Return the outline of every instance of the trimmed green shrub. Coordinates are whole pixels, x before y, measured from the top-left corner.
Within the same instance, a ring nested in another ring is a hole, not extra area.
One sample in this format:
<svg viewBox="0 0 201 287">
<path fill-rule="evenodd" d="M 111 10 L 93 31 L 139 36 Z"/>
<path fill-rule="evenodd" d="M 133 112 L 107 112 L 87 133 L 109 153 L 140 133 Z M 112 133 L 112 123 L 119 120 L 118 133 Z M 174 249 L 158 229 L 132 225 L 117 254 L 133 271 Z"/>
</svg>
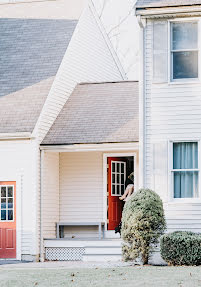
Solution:
<svg viewBox="0 0 201 287">
<path fill-rule="evenodd" d="M 201 235 L 192 232 L 180 231 L 176 231 L 178 232 L 169 233 L 162 236 L 161 239 L 160 245 L 162 258 L 170 265 L 201 265 Z"/>
<path fill-rule="evenodd" d="M 152 250 L 153 250 L 153 245 L 157 243 L 159 238 L 164 232 L 166 225 L 163 207 L 163 203 L 158 194 L 151 190 L 147 189 L 140 189 L 138 192 L 134 193 L 131 197 L 126 203 L 124 207 L 122 218 L 122 231 L 121 235 L 124 242 L 122 249 L 124 260 L 134 260 L 138 258 L 142 260 L 143 264 L 148 264 L 148 260 Z"/>
</svg>

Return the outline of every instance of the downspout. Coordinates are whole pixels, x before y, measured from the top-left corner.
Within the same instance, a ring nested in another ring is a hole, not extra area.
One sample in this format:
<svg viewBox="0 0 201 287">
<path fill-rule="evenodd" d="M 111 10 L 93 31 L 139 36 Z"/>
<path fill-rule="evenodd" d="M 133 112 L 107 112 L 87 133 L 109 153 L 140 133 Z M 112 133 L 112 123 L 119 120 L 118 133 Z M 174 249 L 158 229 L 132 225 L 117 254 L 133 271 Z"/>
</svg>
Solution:
<svg viewBox="0 0 201 287">
<path fill-rule="evenodd" d="M 146 171 L 145 173 L 146 165 L 146 158 L 145 154 L 146 150 L 146 115 L 145 102 L 146 104 L 145 97 L 146 97 L 145 92 L 146 81 L 145 68 L 145 35 L 146 19 L 142 19 L 139 15 L 137 18 L 140 28 L 140 64 L 139 95 L 139 187 L 142 188 L 146 187 Z"/>
<path fill-rule="evenodd" d="M 43 236 L 43 217 L 42 213 L 43 205 L 43 179 L 44 161 L 44 150 L 40 150 L 40 262 L 44 262 L 44 253 Z"/>
</svg>

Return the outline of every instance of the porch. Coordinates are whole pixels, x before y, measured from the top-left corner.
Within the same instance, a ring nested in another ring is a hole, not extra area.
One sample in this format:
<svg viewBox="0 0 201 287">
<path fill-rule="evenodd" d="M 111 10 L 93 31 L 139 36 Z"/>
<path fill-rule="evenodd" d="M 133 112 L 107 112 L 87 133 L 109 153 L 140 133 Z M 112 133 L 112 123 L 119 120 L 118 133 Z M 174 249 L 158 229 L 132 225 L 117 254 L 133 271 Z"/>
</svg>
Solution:
<svg viewBox="0 0 201 287">
<path fill-rule="evenodd" d="M 109 228 L 108 197 L 108 174 L 109 170 L 108 161 L 111 157 L 119 162 L 124 158 L 125 166 L 125 172 L 123 179 L 125 180 L 132 167 L 134 172 L 134 181 L 135 189 L 138 189 L 138 143 L 122 143 L 120 144 L 93 144 L 65 146 L 46 146 L 42 147 L 41 168 L 42 173 L 41 192 L 41 254 L 44 259 L 49 260 L 69 260 L 98 261 L 115 261 L 121 259 L 121 241 L 119 233 L 115 235 L 114 228 Z M 100 239 L 100 235 L 98 226 L 87 225 L 78 224 L 83 222 L 94 223 L 100 222 L 104 223 L 105 231 L 105 236 Z M 58 238 L 56 226 L 60 222 L 70 223 L 75 222 L 75 226 L 72 225 L 63 227 L 63 238 Z M 119 196 L 115 196 L 119 200 Z"/>
<path fill-rule="evenodd" d="M 90 260 L 91 255 L 103 258 L 104 254 L 110 256 L 115 254 L 116 259 L 120 254 L 119 249 L 121 244 L 120 235 L 114 232 L 115 227 L 119 225 L 123 208 L 123 202 L 119 198 L 124 192 L 126 179 L 130 173 L 134 171 L 134 189 L 138 189 L 138 163 L 139 135 L 138 128 L 139 124 L 138 87 L 138 82 L 114 82 L 110 83 L 86 83 L 77 85 L 41 144 L 41 181 L 40 254 L 41 260 L 45 258 L 53 258 L 59 260 L 69 259 Z M 56 239 L 56 226 L 57 222 L 76 223 L 75 226 L 65 226 L 62 231 L 63 238 Z M 105 227 L 105 238 L 99 239 L 98 225 L 78 226 L 78 223 L 93 223 L 103 223 Z M 51 251 L 53 257 L 48 257 Z M 114 247 L 116 243 L 118 248 Z"/>
</svg>

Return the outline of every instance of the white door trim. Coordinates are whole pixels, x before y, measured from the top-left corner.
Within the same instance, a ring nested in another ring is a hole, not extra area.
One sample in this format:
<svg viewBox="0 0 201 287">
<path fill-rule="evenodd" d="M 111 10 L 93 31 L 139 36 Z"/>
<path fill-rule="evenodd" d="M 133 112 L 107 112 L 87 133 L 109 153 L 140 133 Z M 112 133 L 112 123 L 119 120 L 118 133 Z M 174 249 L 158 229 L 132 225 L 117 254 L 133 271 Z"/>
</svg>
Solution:
<svg viewBox="0 0 201 287">
<path fill-rule="evenodd" d="M 130 156 L 134 158 L 134 190 L 137 190 L 138 188 L 137 169 L 137 152 L 128 153 L 120 152 L 116 153 L 104 153 L 103 156 L 103 220 L 105 223 L 105 229 L 107 232 L 107 161 L 108 157 L 130 157 Z"/>
</svg>

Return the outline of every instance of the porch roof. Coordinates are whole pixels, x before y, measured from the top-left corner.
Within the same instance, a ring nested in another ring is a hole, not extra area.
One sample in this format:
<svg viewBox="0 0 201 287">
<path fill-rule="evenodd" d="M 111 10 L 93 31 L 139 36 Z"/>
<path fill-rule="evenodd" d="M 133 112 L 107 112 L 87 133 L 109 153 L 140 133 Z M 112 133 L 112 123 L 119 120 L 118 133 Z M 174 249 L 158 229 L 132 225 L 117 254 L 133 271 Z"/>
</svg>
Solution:
<svg viewBox="0 0 201 287">
<path fill-rule="evenodd" d="M 85 83 L 77 85 L 74 91 L 68 100 L 43 141 L 41 145 L 64 145 L 77 144 L 100 143 L 115 143 L 138 142 L 139 138 L 138 121 L 139 123 L 138 100 L 138 82 L 130 82 L 126 81 L 124 82 L 94 83 Z"/>
</svg>

